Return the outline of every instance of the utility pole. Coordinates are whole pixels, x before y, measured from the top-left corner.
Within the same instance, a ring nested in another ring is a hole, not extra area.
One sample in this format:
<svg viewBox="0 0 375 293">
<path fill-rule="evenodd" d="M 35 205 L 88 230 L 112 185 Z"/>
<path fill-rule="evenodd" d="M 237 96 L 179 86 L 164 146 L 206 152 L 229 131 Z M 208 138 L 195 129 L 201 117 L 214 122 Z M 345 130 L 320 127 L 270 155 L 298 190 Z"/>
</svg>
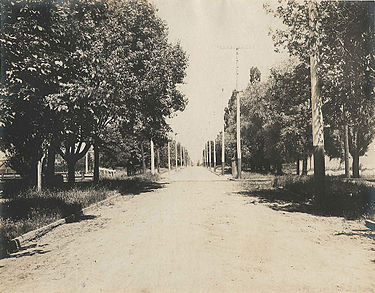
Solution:
<svg viewBox="0 0 375 293">
<path fill-rule="evenodd" d="M 177 138 L 177 133 L 175 133 L 175 161 L 176 171 L 178 168 L 178 153 Z"/>
<path fill-rule="evenodd" d="M 142 140 L 141 145 L 141 149 L 142 165 L 142 170 L 143 174 L 146 174 L 146 165 L 144 151 L 144 145 Z"/>
<path fill-rule="evenodd" d="M 85 157 L 85 174 L 88 174 L 89 172 L 89 155 L 90 149 L 86 152 Z"/>
<path fill-rule="evenodd" d="M 236 121 L 237 131 L 236 135 L 237 139 L 237 178 L 240 179 L 241 177 L 241 139 L 240 134 L 241 136 L 240 129 L 240 96 L 238 90 L 238 81 L 239 71 L 238 62 L 239 48 L 236 48 L 236 90 L 237 110 Z"/>
<path fill-rule="evenodd" d="M 314 161 L 314 177 L 316 189 L 319 195 L 323 197 L 325 190 L 325 162 L 324 139 L 324 125 L 322 111 L 322 99 L 320 93 L 320 82 L 317 70 L 319 59 L 316 28 L 317 24 L 317 3 L 313 0 L 309 2 L 309 15 L 310 37 L 312 49 L 310 55 L 311 90 L 312 114 L 313 147 Z"/>
<path fill-rule="evenodd" d="M 180 142 L 180 167 L 182 167 L 182 146 Z"/>
<path fill-rule="evenodd" d="M 169 140 L 167 145 L 168 151 L 168 169 L 170 172 L 171 168 L 171 153 L 170 146 L 170 142 Z"/>
<path fill-rule="evenodd" d="M 215 172 L 216 169 L 216 153 L 215 142 L 215 138 L 213 141 L 213 166 Z"/>
<path fill-rule="evenodd" d="M 208 152 L 207 141 L 204 145 L 204 152 L 205 160 L 206 164 L 205 165 L 207 169 L 208 167 Z"/>
<path fill-rule="evenodd" d="M 153 174 L 155 174 L 154 153 L 154 144 L 152 138 L 150 142 L 151 148 L 150 146 L 151 156 L 151 174 L 155 175 Z"/>
<path fill-rule="evenodd" d="M 184 147 L 182 147 L 181 150 L 181 166 L 185 166 L 185 161 L 184 163 L 185 158 Z"/>
<path fill-rule="evenodd" d="M 209 159 L 209 169 L 211 170 L 212 159 L 211 152 L 211 140 L 209 140 L 208 143 L 208 147 L 209 151 L 208 149 Z"/>
<path fill-rule="evenodd" d="M 209 157 L 208 150 L 208 142 L 207 140 L 205 144 L 206 154 L 206 166 L 208 169 L 209 165 L 209 159 L 208 155 Z"/>
<path fill-rule="evenodd" d="M 157 172 L 160 173 L 160 149 L 161 148 L 157 147 Z"/>
<path fill-rule="evenodd" d="M 222 89 L 222 103 L 223 115 L 222 132 L 222 152 L 221 156 L 222 162 L 222 175 L 224 175 L 225 161 L 225 128 L 224 105 L 224 94 L 223 96 L 224 89 Z"/>
<path fill-rule="evenodd" d="M 240 123 L 240 97 L 239 92 L 236 91 L 237 99 L 237 115 L 236 119 L 237 133 L 236 138 L 237 136 L 237 178 L 240 179 L 241 177 L 241 150 Z"/>
<path fill-rule="evenodd" d="M 37 191 L 41 191 L 42 189 L 42 170 L 43 162 L 45 155 L 43 155 L 40 159 L 39 161 L 38 159 L 37 168 Z"/>
<path fill-rule="evenodd" d="M 222 47 L 222 49 L 235 49 L 236 63 L 236 78 L 235 91 L 237 99 L 237 117 L 236 121 L 237 127 L 237 177 L 239 180 L 241 177 L 241 145 L 240 140 L 241 142 L 240 133 L 240 97 L 238 89 L 239 66 L 239 50 L 242 49 L 252 49 L 249 47 Z"/>
<path fill-rule="evenodd" d="M 216 158 L 216 141 L 215 136 L 212 142 L 213 142 L 213 167 L 215 173 L 216 170 L 216 163 L 217 165 Z M 216 111 L 217 110 L 213 109 L 213 121 L 216 121 Z"/>
<path fill-rule="evenodd" d="M 184 154 L 184 158 L 185 162 L 183 163 L 185 163 L 185 167 L 189 166 L 188 165 L 188 155 L 186 150 L 185 148 Z"/>
<path fill-rule="evenodd" d="M 350 178 L 349 161 L 349 129 L 347 123 L 345 123 L 344 130 L 344 148 L 345 166 L 345 178 Z"/>
</svg>

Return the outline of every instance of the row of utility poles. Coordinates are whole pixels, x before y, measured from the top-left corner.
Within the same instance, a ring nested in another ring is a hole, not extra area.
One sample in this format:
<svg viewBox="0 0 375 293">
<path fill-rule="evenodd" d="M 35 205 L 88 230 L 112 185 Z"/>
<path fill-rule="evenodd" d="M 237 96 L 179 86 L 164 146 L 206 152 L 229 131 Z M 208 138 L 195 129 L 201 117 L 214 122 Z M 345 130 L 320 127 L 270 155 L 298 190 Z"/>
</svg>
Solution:
<svg viewBox="0 0 375 293">
<path fill-rule="evenodd" d="M 208 167 L 209 169 L 214 168 L 215 171 L 217 166 L 216 149 L 216 144 L 214 139 L 213 141 L 209 141 L 207 142 L 204 150 L 203 151 L 203 159 L 202 161 L 204 166 Z M 224 175 L 225 163 L 225 150 L 223 146 L 224 146 L 224 134 L 222 137 L 222 152 L 221 159 L 222 157 L 221 164 L 221 171 L 222 175 Z M 213 158 L 212 160 L 212 156 L 211 151 L 213 151 Z M 213 144 L 210 143 L 214 142 L 213 143 Z M 213 145 L 213 150 L 212 148 Z"/>
<path fill-rule="evenodd" d="M 240 118 L 241 114 L 240 101 L 240 93 L 243 91 L 238 91 L 239 64 L 239 49 L 251 49 L 247 47 L 225 47 L 224 49 L 234 49 L 236 58 L 235 63 L 236 61 L 236 83 L 234 92 L 236 96 L 236 146 L 237 144 L 236 153 L 237 156 L 236 161 L 236 176 L 239 180 L 242 175 L 242 165 L 241 142 L 241 135 L 240 128 L 241 130 Z M 225 162 L 225 128 L 224 111 L 223 92 L 222 88 L 222 110 L 223 114 L 222 133 L 222 174 L 224 174 Z M 209 141 L 205 148 L 204 152 L 208 153 L 208 156 L 204 156 L 203 160 L 205 165 L 211 168 L 211 141 Z M 214 146 L 214 167 L 216 170 L 216 159 L 215 140 L 213 140 Z M 208 145 L 208 150 L 205 149 Z M 233 169 L 233 163 L 232 166 Z"/>
<path fill-rule="evenodd" d="M 178 150 L 178 143 L 179 142 L 175 141 L 175 169 L 178 169 L 178 154 L 180 157 L 180 167 L 186 166 L 190 165 L 190 159 L 187 151 L 180 143 L 179 153 Z M 151 174 L 155 174 L 156 173 L 155 166 L 155 156 L 154 143 L 152 139 L 150 141 L 151 163 Z M 171 161 L 171 144 L 169 140 L 167 145 L 168 161 L 168 170 L 169 172 L 172 168 Z M 157 148 L 157 161 L 160 162 L 160 150 L 161 149 Z"/>
<path fill-rule="evenodd" d="M 319 53 L 317 41 L 317 5 L 316 1 L 309 1 L 308 7 L 309 11 L 309 19 L 311 46 L 310 61 L 311 87 L 312 121 L 314 168 L 314 179 L 317 192 L 322 196 L 325 192 L 325 161 L 324 138 L 324 125 L 322 111 L 322 99 L 320 93 L 320 83 L 318 73 L 318 67 Z M 236 96 L 236 137 L 237 169 L 237 178 L 241 178 L 242 173 L 241 142 L 241 130 L 240 117 L 241 113 L 240 102 L 240 91 L 238 91 L 238 81 L 239 69 L 238 65 L 239 59 L 239 49 L 250 49 L 243 47 L 228 47 L 223 49 L 235 49 L 236 59 L 236 86 L 234 92 Z M 205 166 L 211 167 L 211 139 L 205 146 L 203 153 L 203 161 Z M 224 174 L 225 161 L 224 124 L 223 122 L 222 137 L 222 174 Z M 216 162 L 215 139 L 214 142 L 214 161 L 213 163 L 215 169 L 216 167 Z"/>
</svg>

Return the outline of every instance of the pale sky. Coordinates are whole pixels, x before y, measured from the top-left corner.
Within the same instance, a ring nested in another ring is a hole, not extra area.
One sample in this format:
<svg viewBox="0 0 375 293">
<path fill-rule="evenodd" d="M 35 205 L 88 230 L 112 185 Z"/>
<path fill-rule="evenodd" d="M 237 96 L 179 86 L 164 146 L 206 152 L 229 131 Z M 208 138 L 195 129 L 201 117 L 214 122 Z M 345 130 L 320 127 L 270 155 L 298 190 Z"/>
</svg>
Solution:
<svg viewBox="0 0 375 293">
<path fill-rule="evenodd" d="M 251 66 L 257 66 L 262 73 L 262 77 L 266 77 L 271 67 L 279 63 L 286 58 L 286 54 L 275 53 L 272 38 L 268 35 L 270 27 L 276 28 L 280 24 L 278 20 L 267 14 L 263 8 L 264 1 L 252 0 L 150 0 L 158 10 L 158 14 L 169 26 L 169 39 L 173 42 L 180 41 L 183 48 L 189 56 L 189 65 L 186 78 L 182 90 L 190 102 L 185 110 L 170 121 L 173 130 L 178 133 L 177 139 L 187 148 L 193 161 L 201 158 L 201 152 L 204 146 L 204 142 L 215 137 L 221 128 L 221 124 L 223 120 L 222 103 L 222 97 L 227 102 L 235 88 L 235 50 L 226 48 L 244 47 L 239 52 L 239 75 L 238 90 L 246 88 L 249 77 L 249 70 Z"/>
</svg>

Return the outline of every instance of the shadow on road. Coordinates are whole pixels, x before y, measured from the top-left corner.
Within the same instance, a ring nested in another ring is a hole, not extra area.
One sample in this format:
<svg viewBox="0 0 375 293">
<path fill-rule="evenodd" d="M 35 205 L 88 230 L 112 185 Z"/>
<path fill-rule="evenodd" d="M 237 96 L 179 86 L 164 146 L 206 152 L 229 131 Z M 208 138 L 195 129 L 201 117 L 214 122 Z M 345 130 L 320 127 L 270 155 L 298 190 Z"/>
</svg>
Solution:
<svg viewBox="0 0 375 293">
<path fill-rule="evenodd" d="M 18 258 L 28 256 L 32 256 L 37 254 L 40 255 L 45 254 L 51 251 L 47 250 L 39 249 L 36 249 L 32 250 L 23 252 L 19 252 L 11 254 L 5 257 L 8 258 Z"/>
<path fill-rule="evenodd" d="M 325 188 L 324 195 L 317 196 L 316 187 L 313 176 L 283 176 L 275 178 L 272 186 L 262 186 L 253 182 L 246 182 L 242 184 L 240 194 L 244 196 L 249 196 L 257 198 L 259 202 L 265 203 L 273 209 L 288 212 L 299 212 L 322 216 L 329 216 L 342 217 L 348 219 L 359 219 L 365 216 L 371 216 L 375 207 L 375 190 L 373 186 L 365 181 L 355 181 L 355 182 L 344 180 L 339 177 L 326 177 Z"/>
<path fill-rule="evenodd" d="M 74 214 L 69 217 L 66 218 L 66 223 L 75 223 L 87 220 L 92 220 L 97 218 L 97 216 L 93 215 L 85 215 L 81 213 L 77 214 Z"/>
<path fill-rule="evenodd" d="M 255 203 L 265 203 L 271 208 L 278 211 L 295 212 L 300 212 L 312 214 L 317 215 L 325 215 L 315 208 L 312 203 L 312 197 L 296 194 L 289 192 L 277 190 L 270 190 L 266 189 L 264 190 L 242 191 L 236 193 L 243 196 L 254 197 L 258 199 Z"/>
<path fill-rule="evenodd" d="M 26 190 L 21 193 L 8 194 L 8 199 L 0 204 L 0 219 L 3 223 L 0 226 L 0 258 L 9 251 L 14 251 L 8 247 L 11 239 L 30 231 L 41 227 L 62 218 L 66 218 L 67 223 L 77 222 L 94 219 L 94 215 L 82 215 L 81 209 L 103 200 L 113 195 L 113 191 L 120 193 L 123 196 L 136 195 L 146 192 L 151 192 L 157 189 L 163 188 L 167 183 L 159 183 L 155 181 L 159 178 L 151 177 L 131 177 L 115 179 L 114 178 L 101 180 L 97 186 L 87 182 L 78 183 L 73 190 L 68 188 L 46 190 L 39 192 L 32 190 Z"/>
<path fill-rule="evenodd" d="M 136 195 L 147 192 L 151 192 L 157 189 L 164 188 L 167 183 L 162 183 L 151 181 L 147 179 L 139 178 L 134 178 L 125 180 L 117 179 L 107 179 L 100 182 L 99 186 L 110 190 L 114 190 L 119 191 L 121 195 Z"/>
<path fill-rule="evenodd" d="M 340 236 L 342 235 L 351 237 L 354 236 L 365 237 L 370 239 L 375 240 L 375 235 L 374 231 L 373 231 L 369 229 L 363 229 L 359 230 L 355 229 L 351 231 L 353 232 L 340 232 L 335 234 L 335 235 Z"/>
<path fill-rule="evenodd" d="M 26 256 L 30 256 L 34 255 L 39 254 L 39 255 L 48 253 L 51 250 L 46 250 L 42 247 L 45 247 L 49 244 L 39 245 L 37 247 L 37 244 L 31 244 L 23 247 L 17 252 L 4 256 L 4 258 L 18 258 Z"/>
<path fill-rule="evenodd" d="M 355 198 L 348 200 L 343 196 L 332 196 L 331 204 L 323 206 L 316 201 L 313 195 L 305 193 L 298 193 L 285 189 L 265 189 L 259 190 L 257 189 L 251 190 L 246 189 L 237 193 L 243 196 L 253 197 L 257 199 L 256 203 L 264 203 L 274 210 L 286 212 L 298 212 L 310 214 L 318 216 L 323 216 L 328 217 L 332 216 L 337 217 L 341 217 L 352 220 L 361 218 L 367 211 L 367 207 L 359 202 Z"/>
</svg>

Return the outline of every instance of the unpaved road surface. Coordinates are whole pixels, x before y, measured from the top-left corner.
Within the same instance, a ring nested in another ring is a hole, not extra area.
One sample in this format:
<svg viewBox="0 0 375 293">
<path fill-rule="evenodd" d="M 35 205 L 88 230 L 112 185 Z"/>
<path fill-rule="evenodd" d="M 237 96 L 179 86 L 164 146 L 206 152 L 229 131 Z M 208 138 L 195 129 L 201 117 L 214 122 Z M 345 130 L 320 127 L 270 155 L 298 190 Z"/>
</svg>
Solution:
<svg viewBox="0 0 375 293">
<path fill-rule="evenodd" d="M 347 221 L 339 218 L 318 217 L 306 214 L 276 211 L 263 204 L 256 204 L 252 198 L 238 195 L 239 183 L 222 179 L 201 167 L 184 169 L 163 179 L 167 184 L 162 188 L 130 197 L 125 196 L 119 197 L 109 204 L 97 209 L 80 222 L 62 225 L 31 244 L 29 248 L 0 261 L 0 292 L 375 292 L 375 255 L 373 234 L 366 232 L 362 222 Z"/>
</svg>

